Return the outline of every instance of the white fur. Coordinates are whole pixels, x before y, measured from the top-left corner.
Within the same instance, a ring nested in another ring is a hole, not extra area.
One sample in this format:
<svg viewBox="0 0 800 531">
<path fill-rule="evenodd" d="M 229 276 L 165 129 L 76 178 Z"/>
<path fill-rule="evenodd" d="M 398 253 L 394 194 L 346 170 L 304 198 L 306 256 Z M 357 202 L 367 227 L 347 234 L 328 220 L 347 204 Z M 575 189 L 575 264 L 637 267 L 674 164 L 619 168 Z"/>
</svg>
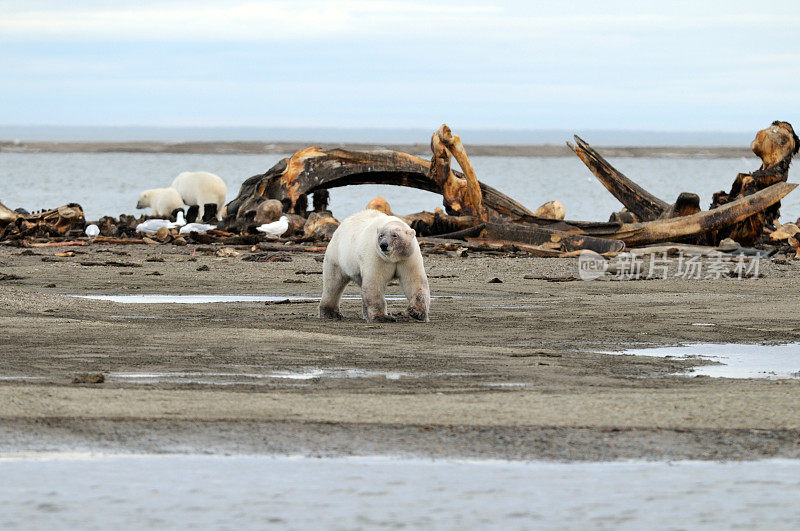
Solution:
<svg viewBox="0 0 800 531">
<path fill-rule="evenodd" d="M 223 211 L 227 195 L 227 189 L 223 180 L 218 176 L 208 172 L 199 172 L 182 172 L 174 180 L 171 187 L 177 190 L 186 205 L 199 207 L 198 216 L 198 221 L 202 221 L 205 204 L 217 204 L 217 221 L 222 220 Z"/>
<path fill-rule="evenodd" d="M 147 190 L 141 193 L 136 207 L 140 209 L 151 207 L 154 216 L 165 218 L 171 216 L 172 212 L 177 209 L 182 209 L 186 206 L 177 190 L 173 188 L 159 188 Z"/>
<path fill-rule="evenodd" d="M 394 320 L 387 312 L 384 295 L 386 285 L 393 279 L 397 278 L 409 303 L 409 315 L 427 322 L 430 304 L 430 293 L 422 255 L 413 230 L 402 219 L 374 210 L 364 210 L 345 219 L 334 233 L 326 250 L 323 267 L 323 292 L 319 308 L 320 317 L 340 318 L 339 305 L 342 293 L 346 285 L 352 280 L 361 287 L 363 317 L 369 321 L 378 320 L 383 321 Z M 407 252 L 405 256 L 395 255 L 395 246 L 384 253 L 379 246 L 379 235 L 383 232 L 397 233 L 398 245 L 404 246 Z"/>
</svg>

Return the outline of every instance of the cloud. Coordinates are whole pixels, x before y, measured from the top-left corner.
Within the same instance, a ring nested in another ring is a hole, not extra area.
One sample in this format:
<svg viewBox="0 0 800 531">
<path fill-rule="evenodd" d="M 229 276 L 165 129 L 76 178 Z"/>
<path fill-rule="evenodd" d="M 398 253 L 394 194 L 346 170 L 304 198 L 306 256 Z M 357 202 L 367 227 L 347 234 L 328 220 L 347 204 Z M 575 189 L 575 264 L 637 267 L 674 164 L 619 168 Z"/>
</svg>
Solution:
<svg viewBox="0 0 800 531">
<path fill-rule="evenodd" d="M 368 2 L 362 1 L 332 2 L 316 1 L 286 2 L 195 3 L 172 2 L 141 6 L 90 7 L 66 9 L 39 4 L 21 5 L 6 12 L 0 20 L 0 34 L 15 38 L 125 39 L 269 41 L 288 39 L 315 39 L 339 35 L 358 35 L 392 33 L 400 29 L 430 25 L 428 21 L 438 18 L 445 20 L 453 16 L 452 7 L 413 2 Z M 468 5 L 457 8 L 456 16 L 462 18 L 488 15 L 497 10 L 490 6 Z"/>
<path fill-rule="evenodd" d="M 454 47 L 460 44 L 454 39 L 523 39 L 536 41 L 564 34 L 579 37 L 583 34 L 613 36 L 621 32 L 637 34 L 650 32 L 705 31 L 720 29 L 753 31 L 757 28 L 786 27 L 800 24 L 800 17 L 790 9 L 765 13 L 751 7 L 743 10 L 734 2 L 723 11 L 690 5 L 678 10 L 661 7 L 642 8 L 636 4 L 610 3 L 576 2 L 572 13 L 565 15 L 563 10 L 528 2 L 443 2 L 346 0 L 342 1 L 297 0 L 265 2 L 187 2 L 183 1 L 140 3 L 77 2 L 65 7 L 63 2 L 1 2 L 0 34 L 6 39 L 82 39 L 197 41 L 248 41 L 265 42 L 292 39 L 356 38 L 371 36 L 399 36 L 405 38 L 432 38 L 437 41 L 451 41 Z"/>
</svg>

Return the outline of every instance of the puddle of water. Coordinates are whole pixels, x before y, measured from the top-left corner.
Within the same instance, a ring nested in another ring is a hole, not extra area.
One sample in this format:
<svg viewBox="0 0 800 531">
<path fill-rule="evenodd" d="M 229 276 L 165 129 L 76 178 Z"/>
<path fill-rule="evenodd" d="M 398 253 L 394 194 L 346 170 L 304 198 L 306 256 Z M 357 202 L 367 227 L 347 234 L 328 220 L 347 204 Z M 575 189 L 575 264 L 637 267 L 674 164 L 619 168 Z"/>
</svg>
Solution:
<svg viewBox="0 0 800 531">
<path fill-rule="evenodd" d="M 507 387 L 511 388 L 528 387 L 532 385 L 531 383 L 527 382 L 480 382 L 479 385 L 490 387 L 506 388 Z"/>
<path fill-rule="evenodd" d="M 136 295 L 67 295 L 72 297 L 113 302 L 127 304 L 193 304 L 220 303 L 261 302 L 277 302 L 287 300 L 305 302 L 316 302 L 320 301 L 320 296 L 308 295 L 299 296 L 283 295 L 215 295 L 211 294 L 197 295 L 165 294 L 138 294 Z M 404 301 L 405 297 L 401 295 L 386 295 L 386 301 Z M 359 295 L 349 295 L 342 298 L 344 300 L 362 300 Z M 430 299 L 459 298 L 454 296 L 434 296 Z"/>
<path fill-rule="evenodd" d="M 171 316 L 149 315 L 111 315 L 110 318 L 123 320 L 138 319 L 163 320 L 177 320 L 200 321 L 209 321 L 224 322 L 224 319 L 199 316 Z"/>
<path fill-rule="evenodd" d="M 319 297 L 276 295 L 176 295 L 154 294 L 144 294 L 142 295 L 70 295 L 74 297 L 95 300 L 100 300 L 128 304 L 194 304 L 217 303 L 262 302 L 275 302 L 283 300 L 317 302 Z"/>
<path fill-rule="evenodd" d="M 737 378 L 782 379 L 800 378 L 800 343 L 778 345 L 746 344 L 695 344 L 682 346 L 634 349 L 618 352 L 609 352 L 609 354 L 632 355 L 689 359 L 693 358 L 714 361 L 718 365 L 704 365 L 693 368 L 691 372 L 678 374 L 691 376 L 702 375 L 712 377 Z"/>
<path fill-rule="evenodd" d="M 328 378 L 336 379 L 365 378 L 384 378 L 388 380 L 399 380 L 403 378 L 421 378 L 441 376 L 480 376 L 476 374 L 453 372 L 431 373 L 417 373 L 397 371 L 382 371 L 353 368 L 311 368 L 306 370 L 296 371 L 281 370 L 268 373 L 203 372 L 153 372 L 149 373 L 119 372 L 110 372 L 106 374 L 107 381 L 120 380 L 135 383 L 198 383 L 214 385 L 227 385 L 257 383 L 267 380 L 296 380 L 301 381 Z"/>
<path fill-rule="evenodd" d="M 5 481 L 0 482 L 0 520 L 5 528 L 94 528 L 139 529 L 143 527 L 258 529 L 268 527 L 291 528 L 357 528 L 400 527 L 438 529 L 460 528 L 519 529 L 583 529 L 724 528 L 793 529 L 800 523 L 798 511 L 800 460 L 770 460 L 740 463 L 682 462 L 561 463 L 369 458 L 304 458 L 300 457 L 164 455 L 112 456 L 67 454 L 63 457 L 51 454 L 46 457 L 0 456 L 0 470 Z"/>
<path fill-rule="evenodd" d="M 546 308 L 546 306 L 540 305 L 490 305 L 485 308 L 492 309 L 539 309 Z"/>
</svg>

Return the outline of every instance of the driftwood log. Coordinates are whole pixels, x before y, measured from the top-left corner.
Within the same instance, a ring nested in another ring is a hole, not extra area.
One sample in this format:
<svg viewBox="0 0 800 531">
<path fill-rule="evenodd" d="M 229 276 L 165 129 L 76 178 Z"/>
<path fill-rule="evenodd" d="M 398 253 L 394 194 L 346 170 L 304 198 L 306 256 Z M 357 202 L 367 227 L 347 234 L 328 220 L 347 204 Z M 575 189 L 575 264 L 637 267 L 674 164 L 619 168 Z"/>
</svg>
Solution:
<svg viewBox="0 0 800 531">
<path fill-rule="evenodd" d="M 430 161 L 402 152 L 386 150 L 374 151 L 355 151 L 339 149 L 325 150 L 315 147 L 304 149 L 279 162 L 265 173 L 251 177 L 244 182 L 237 197 L 226 206 L 223 224 L 226 230 L 243 229 L 252 226 L 258 206 L 267 199 L 275 199 L 284 202 L 285 210 L 303 214 L 307 203 L 306 195 L 322 190 L 350 185 L 369 184 L 382 184 L 413 187 L 442 195 L 444 208 L 449 216 L 472 216 L 478 221 L 533 214 L 525 206 L 494 188 L 478 181 L 459 138 L 444 124 L 432 137 L 431 144 L 433 155 Z M 454 171 L 450 166 L 451 155 L 455 157 L 465 172 Z"/>
<path fill-rule="evenodd" d="M 529 221 L 552 228 L 603 238 L 609 238 L 623 241 L 630 247 L 682 240 L 689 236 L 697 236 L 724 229 L 743 221 L 776 203 L 795 188 L 798 184 L 782 182 L 771 186 L 752 195 L 740 198 L 719 208 L 690 215 L 641 223 L 560 221 L 537 218 L 522 218 L 523 221 Z"/>
<path fill-rule="evenodd" d="M 575 135 L 575 144 L 566 143 L 614 197 L 625 206 L 626 212 L 618 214 L 617 219 L 628 222 L 631 228 L 613 234 L 631 245 L 664 241 L 665 235 L 674 240 L 691 236 L 695 242 L 714 244 L 729 236 L 743 245 L 752 245 L 761 239 L 764 228 L 773 225 L 779 215 L 780 199 L 796 186 L 772 186 L 786 182 L 792 158 L 800 147 L 800 142 L 789 123 L 776 121 L 769 127 L 758 132 L 750 147 L 762 161 L 762 167 L 755 172 L 738 174 L 730 192 L 715 192 L 709 212 L 701 212 L 698 195 L 691 193 L 681 193 L 675 203 L 670 204 L 653 195 L 617 170 L 587 143 Z M 666 222 L 666 220 L 696 216 L 681 223 Z M 658 220 L 665 221 L 656 225 L 645 225 Z M 720 207 L 731 206 L 724 211 L 716 212 Z"/>
</svg>

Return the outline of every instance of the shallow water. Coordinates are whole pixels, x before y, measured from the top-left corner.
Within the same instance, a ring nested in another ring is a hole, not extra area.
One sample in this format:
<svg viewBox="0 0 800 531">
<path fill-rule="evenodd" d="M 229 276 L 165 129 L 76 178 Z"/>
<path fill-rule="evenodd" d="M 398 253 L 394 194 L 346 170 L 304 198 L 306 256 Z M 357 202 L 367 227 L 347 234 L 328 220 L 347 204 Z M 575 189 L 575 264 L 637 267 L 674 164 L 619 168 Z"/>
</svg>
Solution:
<svg viewBox="0 0 800 531">
<path fill-rule="evenodd" d="M 32 454 L 0 457 L 0 525 L 4 528 L 83 528 L 94 529 L 189 528 L 262 529 L 266 527 L 351 529 L 404 526 L 431 529 L 476 528 L 489 529 L 568 528 L 634 529 L 667 528 L 714 529 L 736 527 L 776 528 L 787 529 L 800 525 L 797 500 L 800 495 L 800 461 L 778 460 L 737 463 L 697 462 L 529 463 L 489 461 L 436 461 L 382 458 L 346 458 L 324 459 L 260 456 L 96 456 L 85 454 Z"/>
<path fill-rule="evenodd" d="M 430 377 L 453 376 L 483 376 L 478 374 L 458 372 L 440 372 L 436 373 L 426 372 L 385 371 L 354 368 L 315 368 L 311 367 L 296 371 L 282 370 L 264 373 L 224 372 L 112 372 L 106 373 L 107 381 L 112 382 L 116 380 L 132 383 L 148 384 L 153 383 L 198 383 L 218 385 L 231 385 L 235 384 L 260 383 L 271 380 L 296 380 L 300 381 L 322 379 L 384 378 L 388 380 L 399 380 L 409 378 L 417 379 Z"/>
<path fill-rule="evenodd" d="M 220 303 L 261 302 L 299 301 L 316 302 L 320 301 L 320 296 L 258 295 L 215 295 L 211 294 L 197 295 L 165 294 L 142 294 L 138 295 L 68 295 L 73 297 L 127 304 L 197 304 Z M 400 301 L 406 299 L 401 295 L 388 295 L 384 298 L 388 301 Z M 342 300 L 360 300 L 360 296 L 351 296 L 342 296 Z M 453 297 L 432 296 L 431 299 L 444 298 L 455 298 Z"/>
<path fill-rule="evenodd" d="M 712 377 L 737 378 L 784 379 L 800 378 L 800 343 L 778 345 L 748 344 L 693 344 L 684 346 L 631 349 L 610 354 L 681 358 L 686 359 L 695 358 L 714 361 L 720 364 L 694 367 L 689 373 L 678 373 L 683 375 L 694 376 L 700 375 Z"/>
<path fill-rule="evenodd" d="M 3 153 L 0 157 L 0 201 L 12 208 L 22 207 L 29 210 L 54 207 L 70 202 L 80 202 L 88 219 L 96 219 L 103 215 L 117 216 L 121 213 L 134 213 L 138 195 L 144 189 L 168 186 L 180 171 L 204 170 L 220 175 L 228 186 L 228 199 L 234 199 L 244 179 L 264 172 L 281 159 L 281 155 L 157 154 L 119 153 Z M 606 221 L 611 212 L 622 207 L 576 157 L 476 157 L 471 158 L 479 179 L 514 197 L 532 209 L 547 201 L 557 199 L 565 205 L 568 219 Z M 737 173 L 757 169 L 760 163 L 755 157 L 745 159 L 649 158 L 619 158 L 610 160 L 618 169 L 664 200 L 671 202 L 683 191 L 698 193 L 704 206 L 709 203 L 714 192 L 729 189 Z M 378 195 L 386 197 L 395 211 L 402 214 L 434 209 L 441 205 L 441 197 L 433 193 L 392 186 L 364 185 L 331 190 L 331 209 L 339 220 L 363 208 L 370 199 Z M 793 221 L 800 213 L 800 194 L 794 193 L 784 200 L 784 221 Z M 796 181 L 799 169 L 792 167 L 790 180 Z"/>
</svg>

